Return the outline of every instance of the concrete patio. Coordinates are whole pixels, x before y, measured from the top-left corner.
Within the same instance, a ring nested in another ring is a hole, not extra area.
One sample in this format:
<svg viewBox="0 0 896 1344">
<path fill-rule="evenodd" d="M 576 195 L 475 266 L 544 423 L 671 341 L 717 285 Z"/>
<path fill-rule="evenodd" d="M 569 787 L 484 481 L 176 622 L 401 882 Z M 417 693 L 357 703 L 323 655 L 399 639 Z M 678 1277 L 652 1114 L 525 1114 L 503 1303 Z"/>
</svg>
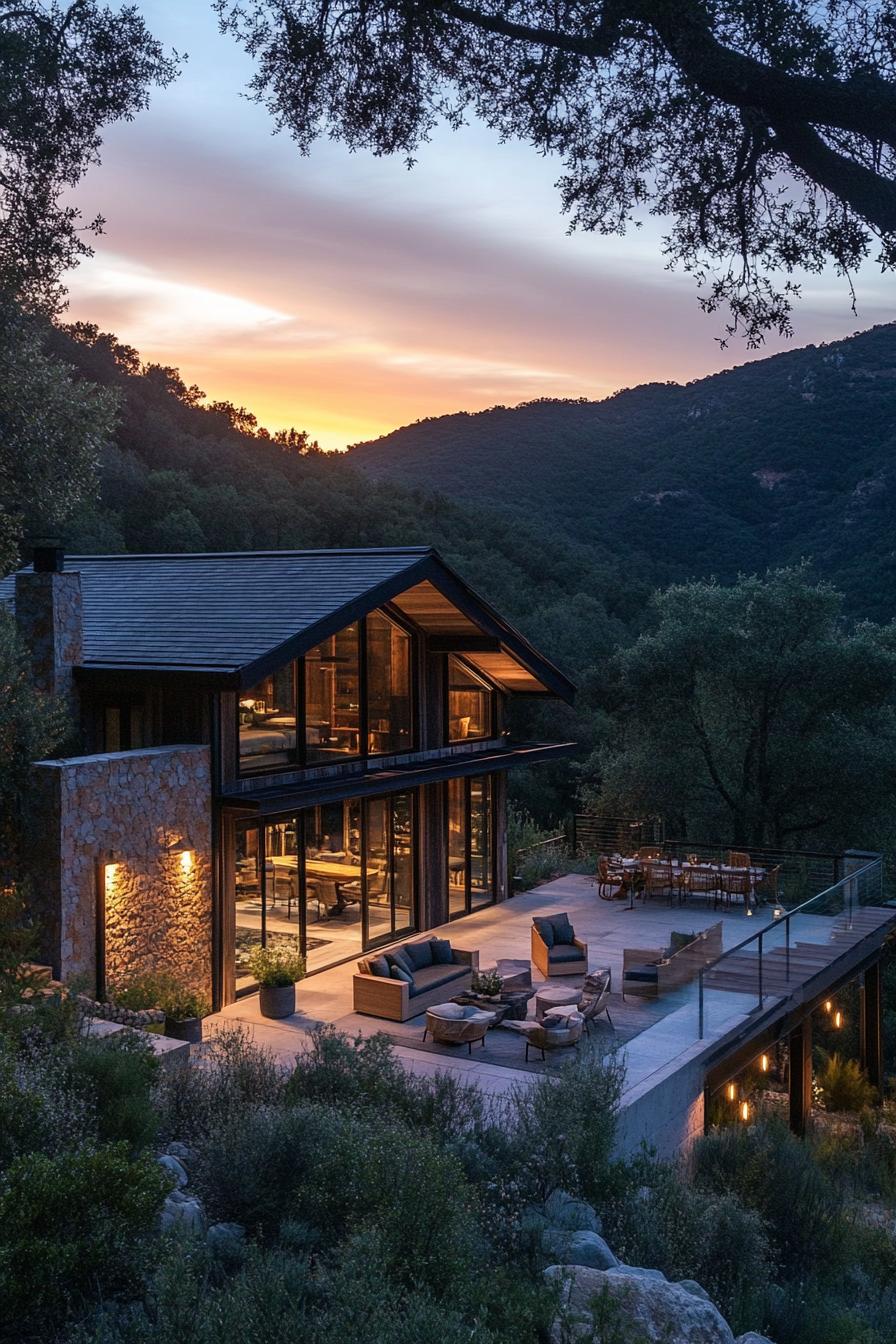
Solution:
<svg viewBox="0 0 896 1344">
<path fill-rule="evenodd" d="M 594 883 L 583 875 L 568 875 L 428 933 L 449 938 L 459 947 L 479 950 L 481 966 L 492 964 L 500 957 L 529 958 L 532 915 L 567 911 L 578 935 L 588 943 L 590 968 L 609 966 L 612 971 L 613 998 L 610 1012 L 626 1018 L 628 1030 L 613 1034 L 607 1027 L 597 1027 L 592 1037 L 594 1049 L 619 1051 L 626 1070 L 626 1094 L 639 1095 L 692 1055 L 698 1045 L 695 986 L 689 986 L 656 1000 L 639 998 L 619 1012 L 624 948 L 668 945 L 672 931 L 700 931 L 721 920 L 725 950 L 736 944 L 771 917 L 765 911 L 747 919 L 742 908 L 715 910 L 704 905 L 670 906 L 666 900 L 638 901 L 630 911 L 627 904 L 600 900 Z M 328 1022 L 352 1036 L 387 1031 L 403 1065 L 415 1074 L 457 1073 L 494 1096 L 534 1084 L 538 1074 L 510 1064 L 487 1062 L 448 1047 L 425 1050 L 415 1045 L 423 1030 L 422 1017 L 409 1023 L 396 1035 L 396 1024 L 353 1014 L 352 977 L 357 963 L 353 961 L 309 977 L 298 986 L 296 1015 L 279 1023 L 260 1017 L 257 995 L 239 1000 L 208 1021 L 211 1029 L 218 1023 L 238 1021 L 248 1027 L 254 1039 L 285 1064 L 291 1064 L 310 1028 Z M 753 1005 L 746 995 L 724 993 L 707 1016 L 711 1027 L 701 1049 L 740 1021 Z M 517 1056 L 522 1067 L 524 1042 L 518 1040 Z M 533 967 L 533 985 L 545 983 Z M 414 1038 L 414 1044 L 403 1044 L 401 1036 Z"/>
</svg>

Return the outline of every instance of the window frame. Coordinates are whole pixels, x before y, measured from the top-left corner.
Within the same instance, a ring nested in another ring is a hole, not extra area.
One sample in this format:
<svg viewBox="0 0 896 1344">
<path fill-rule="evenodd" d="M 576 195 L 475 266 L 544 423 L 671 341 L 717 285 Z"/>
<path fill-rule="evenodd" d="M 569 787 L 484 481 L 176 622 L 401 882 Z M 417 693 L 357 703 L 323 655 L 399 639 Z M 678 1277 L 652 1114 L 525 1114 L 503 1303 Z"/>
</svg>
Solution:
<svg viewBox="0 0 896 1344">
<path fill-rule="evenodd" d="M 450 849 L 447 839 L 449 831 L 450 809 L 450 783 L 455 781 L 446 781 L 443 792 L 444 800 L 445 866 L 445 887 L 448 898 L 447 918 L 449 923 L 467 916 L 497 903 L 498 883 L 496 828 L 497 808 L 497 795 L 492 772 L 481 775 L 459 776 L 454 778 L 463 785 L 464 864 L 463 873 L 464 908 L 452 914 L 450 910 Z M 472 781 L 478 778 L 488 781 L 488 812 L 490 844 L 489 864 L 490 899 L 473 906 L 472 901 Z"/>
<path fill-rule="evenodd" d="M 458 654 L 445 654 L 443 703 L 444 745 L 454 746 L 467 742 L 480 742 L 490 740 L 496 736 L 498 716 L 497 711 L 497 691 L 494 685 L 465 659 Z M 488 698 L 488 723 L 486 732 L 462 738 L 452 739 L 450 726 L 451 722 L 450 705 L 450 665 L 452 661 L 456 662 L 474 681 L 478 682 L 486 693 Z"/>
</svg>

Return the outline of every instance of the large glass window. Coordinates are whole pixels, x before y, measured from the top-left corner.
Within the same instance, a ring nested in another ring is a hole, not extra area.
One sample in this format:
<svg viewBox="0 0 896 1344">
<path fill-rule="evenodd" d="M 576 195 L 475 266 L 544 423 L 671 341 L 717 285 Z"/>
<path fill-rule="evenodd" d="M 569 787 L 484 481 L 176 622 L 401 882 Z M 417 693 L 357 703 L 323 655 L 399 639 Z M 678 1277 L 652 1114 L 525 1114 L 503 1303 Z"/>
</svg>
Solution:
<svg viewBox="0 0 896 1344">
<path fill-rule="evenodd" d="M 235 985 L 237 993 L 251 986 L 253 982 L 248 970 L 249 950 L 254 945 L 265 940 L 265 914 L 259 846 L 259 831 L 257 825 L 237 825 L 235 835 L 234 896 L 235 906 L 234 960 L 235 964 Z"/>
<path fill-rule="evenodd" d="M 239 724 L 238 728 L 240 767 L 244 770 L 274 768 L 295 762 L 297 744 L 294 663 L 288 663 L 247 691 L 241 694 L 239 700 Z"/>
<path fill-rule="evenodd" d="M 410 794 L 402 793 L 370 800 L 366 805 L 366 942 L 368 946 L 380 941 L 388 941 L 396 934 L 414 927 L 413 822 L 413 800 Z"/>
<path fill-rule="evenodd" d="M 495 859 L 492 786 L 490 776 L 448 780 L 447 799 L 447 821 L 448 833 L 447 858 L 448 904 L 449 918 L 455 918 L 491 903 L 495 898 L 494 877 Z"/>
<path fill-rule="evenodd" d="M 368 753 L 373 754 L 395 753 L 408 750 L 412 747 L 411 714 L 411 637 L 383 613 L 374 612 L 366 620 L 367 652 Z"/>
<path fill-rule="evenodd" d="M 491 736 L 493 721 L 493 693 L 490 687 L 457 658 L 448 657 L 448 740 L 452 743 L 469 739 L 485 738 Z"/>
<path fill-rule="evenodd" d="M 361 728 L 359 635 L 359 625 L 354 623 L 325 641 L 305 655 L 305 729 L 306 761 L 310 764 L 361 755 L 360 732 Z"/>
</svg>

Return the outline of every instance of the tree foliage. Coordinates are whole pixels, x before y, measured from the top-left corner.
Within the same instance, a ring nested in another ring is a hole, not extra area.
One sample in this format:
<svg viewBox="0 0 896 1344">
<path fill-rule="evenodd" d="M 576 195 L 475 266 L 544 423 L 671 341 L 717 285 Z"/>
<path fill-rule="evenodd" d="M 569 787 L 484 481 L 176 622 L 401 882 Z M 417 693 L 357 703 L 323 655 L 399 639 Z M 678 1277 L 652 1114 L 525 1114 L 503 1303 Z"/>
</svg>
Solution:
<svg viewBox="0 0 896 1344">
<path fill-rule="evenodd" d="M 896 627 L 847 626 L 841 618 L 841 597 L 828 585 L 811 582 L 805 567 L 745 578 L 728 588 L 707 581 L 673 586 L 653 598 L 651 628 L 618 656 L 619 700 L 613 744 L 598 754 L 603 781 L 602 804 L 611 809 L 647 810 L 680 819 L 691 836 L 697 830 L 751 845 L 792 845 L 809 841 L 856 845 L 885 823 L 896 782 Z"/>
<path fill-rule="evenodd" d="M 115 8 L 89 0 L 1 0 L 0 5 L 0 289 L 33 305 L 53 310 L 63 298 L 62 273 L 91 251 L 85 234 L 102 232 L 102 218 L 85 223 L 67 193 L 99 159 L 102 129 L 113 121 L 129 120 L 147 104 L 150 87 L 167 85 L 176 73 L 177 64 L 152 37 L 134 4 Z"/>
<path fill-rule="evenodd" d="M 896 183 L 893 178 L 896 137 L 896 17 L 890 0 L 761 0 L 549 0 L 378 0 L 358 6 L 351 0 L 215 0 L 222 30 L 236 35 L 258 62 L 250 90 L 305 151 L 320 132 L 340 136 L 350 147 L 412 156 L 441 121 L 457 128 L 472 113 L 505 139 L 520 139 L 562 160 L 561 199 L 573 225 L 606 233 L 624 232 L 646 208 L 670 223 L 665 249 L 669 262 L 694 274 L 705 309 L 728 308 L 730 332 L 741 329 L 752 345 L 770 328 L 789 333 L 794 283 L 772 279 L 775 272 L 819 271 L 829 263 L 849 273 L 874 249 L 885 268 L 896 260 Z"/>
</svg>

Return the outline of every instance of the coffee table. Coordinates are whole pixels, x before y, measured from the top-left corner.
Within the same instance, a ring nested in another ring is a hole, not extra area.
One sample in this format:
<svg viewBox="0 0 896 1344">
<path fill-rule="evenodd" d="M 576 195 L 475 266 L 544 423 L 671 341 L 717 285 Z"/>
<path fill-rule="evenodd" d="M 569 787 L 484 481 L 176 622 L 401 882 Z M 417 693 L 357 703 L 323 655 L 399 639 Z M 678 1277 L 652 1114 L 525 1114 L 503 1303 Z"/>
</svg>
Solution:
<svg viewBox="0 0 896 1344">
<path fill-rule="evenodd" d="M 453 998 L 452 1002 L 464 1005 L 472 1005 L 495 1014 L 494 1026 L 500 1025 L 505 1019 L 521 1021 L 526 1019 L 528 1008 L 528 1003 L 535 991 L 531 989 L 504 990 L 497 999 L 478 995 L 471 990 L 462 992 Z"/>
<path fill-rule="evenodd" d="M 547 986 L 538 990 L 536 994 L 536 1021 L 542 1021 L 546 1014 L 554 1009 L 567 1006 L 577 1007 L 581 1001 L 583 990 L 572 987 Z"/>
</svg>

